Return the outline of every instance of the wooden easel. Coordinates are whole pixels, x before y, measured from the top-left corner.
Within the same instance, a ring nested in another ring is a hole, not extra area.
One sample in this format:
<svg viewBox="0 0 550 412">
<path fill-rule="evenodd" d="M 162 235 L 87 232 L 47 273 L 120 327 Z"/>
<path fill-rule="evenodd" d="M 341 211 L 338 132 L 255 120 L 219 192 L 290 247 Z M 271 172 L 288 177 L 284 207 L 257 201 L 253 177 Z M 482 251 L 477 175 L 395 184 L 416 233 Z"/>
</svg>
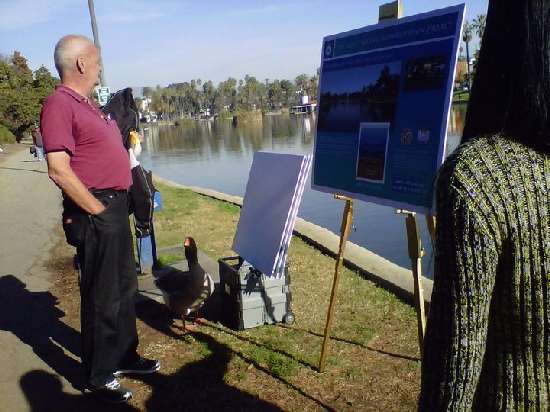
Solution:
<svg viewBox="0 0 550 412">
<path fill-rule="evenodd" d="M 335 264 L 335 270 L 329 306 L 325 328 L 322 348 L 318 368 L 320 372 L 323 372 L 326 358 L 328 351 L 328 343 L 330 338 L 330 334 L 335 306 L 337 292 L 339 280 L 340 271 L 343 261 L 346 244 L 351 229 L 353 217 L 353 200 L 349 197 L 338 195 L 334 195 L 335 199 L 344 200 L 346 201 L 342 220 L 338 255 Z"/>
<path fill-rule="evenodd" d="M 411 267 L 413 274 L 414 302 L 417 315 L 418 338 L 421 357 L 423 353 L 423 342 L 425 333 L 426 323 L 425 306 L 424 301 L 422 281 L 422 267 L 421 262 L 424 255 L 424 250 L 422 247 L 420 235 L 416 218 L 416 213 L 409 211 L 400 209 L 396 210 L 396 214 L 404 214 L 406 217 L 406 227 L 408 246 L 408 252 L 411 263 Z"/>
<path fill-rule="evenodd" d="M 426 325 L 426 317 L 422 283 L 422 271 L 421 260 L 424 254 L 415 213 L 403 210 L 397 210 L 397 213 L 406 215 L 406 228 L 408 243 L 408 253 L 410 258 L 414 281 L 414 298 L 417 315 L 418 337 L 421 356 L 423 351 L 423 343 Z M 351 198 L 336 194 L 334 199 L 345 200 L 346 202 L 342 220 L 338 255 L 335 265 L 335 270 L 324 335 L 323 343 L 318 368 L 319 372 L 323 372 L 328 351 L 328 345 L 333 318 L 340 271 L 343 261 L 345 248 L 353 220 L 353 202 Z M 403 14 L 402 0 L 398 0 L 391 3 L 381 5 L 379 11 L 379 21 L 401 18 Z M 427 214 L 426 219 L 428 228 L 431 238 L 435 240 L 435 217 Z"/>
</svg>

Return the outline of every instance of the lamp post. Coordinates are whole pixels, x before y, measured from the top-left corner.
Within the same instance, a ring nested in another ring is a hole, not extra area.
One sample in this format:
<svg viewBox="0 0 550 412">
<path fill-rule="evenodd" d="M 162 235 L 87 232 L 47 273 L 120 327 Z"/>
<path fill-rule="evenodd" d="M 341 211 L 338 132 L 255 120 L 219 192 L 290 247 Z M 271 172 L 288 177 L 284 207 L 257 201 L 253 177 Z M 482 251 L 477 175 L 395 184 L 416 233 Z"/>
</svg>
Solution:
<svg viewBox="0 0 550 412">
<path fill-rule="evenodd" d="M 107 86 L 105 79 L 104 71 L 104 67 L 102 61 L 101 53 L 101 49 L 95 14 L 93 0 L 88 0 L 89 12 L 90 14 L 92 30 L 94 39 L 94 43 L 98 50 L 100 55 L 100 65 L 101 63 L 100 80 L 101 86 Z"/>
</svg>

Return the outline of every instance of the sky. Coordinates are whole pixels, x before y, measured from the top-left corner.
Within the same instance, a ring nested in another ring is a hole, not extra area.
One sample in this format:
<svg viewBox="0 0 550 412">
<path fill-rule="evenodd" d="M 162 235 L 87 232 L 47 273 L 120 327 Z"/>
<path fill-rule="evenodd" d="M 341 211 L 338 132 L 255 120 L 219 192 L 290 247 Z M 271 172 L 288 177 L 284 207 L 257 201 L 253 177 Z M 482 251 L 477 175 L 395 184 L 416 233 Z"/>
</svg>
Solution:
<svg viewBox="0 0 550 412">
<path fill-rule="evenodd" d="M 268 79 L 293 79 L 302 72 L 312 76 L 320 65 L 320 51 L 323 37 L 377 23 L 378 6 L 386 0 L 207 0 L 95 0 L 95 11 L 99 32 L 106 82 L 113 91 L 129 86 L 164 86 L 193 79 L 212 80 L 215 84 L 230 77 L 241 79 L 248 73 L 261 81 Z M 0 0 L 0 54 L 9 55 L 18 49 L 27 59 L 32 70 L 44 65 L 54 74 L 53 51 L 56 42 L 64 35 L 74 33 L 92 37 L 92 33 L 87 0 Z M 461 1 L 439 0 L 403 0 L 405 16 L 458 4 Z M 466 0 L 467 20 L 486 13 L 488 0 Z M 474 40 L 473 51 L 478 46 Z"/>
</svg>

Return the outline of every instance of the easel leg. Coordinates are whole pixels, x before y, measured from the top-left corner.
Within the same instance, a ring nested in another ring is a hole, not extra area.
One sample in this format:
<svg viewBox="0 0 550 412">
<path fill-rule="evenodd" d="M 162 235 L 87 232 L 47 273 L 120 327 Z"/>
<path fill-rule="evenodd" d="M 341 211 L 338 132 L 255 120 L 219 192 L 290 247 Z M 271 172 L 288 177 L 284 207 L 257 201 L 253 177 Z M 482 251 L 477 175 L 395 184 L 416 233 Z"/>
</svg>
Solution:
<svg viewBox="0 0 550 412">
<path fill-rule="evenodd" d="M 433 243 L 435 243 L 436 222 L 436 220 L 435 216 L 430 214 L 431 215 L 426 215 L 426 219 L 427 225 L 428 230 Z"/>
<path fill-rule="evenodd" d="M 337 198 L 346 200 L 346 203 L 343 216 L 341 228 L 341 233 L 338 256 L 335 265 L 335 271 L 332 288 L 326 324 L 325 326 L 324 337 L 319 364 L 319 371 L 323 372 L 328 350 L 328 345 L 332 323 L 339 280 L 340 269 L 342 265 L 346 243 L 351 228 L 353 217 L 353 207 L 352 200 L 348 198 L 344 198 L 339 196 L 334 196 Z"/>
<path fill-rule="evenodd" d="M 417 316 L 418 338 L 421 357 L 423 357 L 423 340 L 425 335 L 426 323 L 425 305 L 424 304 L 423 290 L 421 282 L 421 260 L 419 257 L 416 262 L 412 261 L 413 268 L 414 286 L 414 297 Z"/>
<path fill-rule="evenodd" d="M 408 243 L 408 250 L 412 268 L 414 282 L 414 299 L 417 316 L 418 336 L 421 358 L 423 354 L 423 341 L 425 333 L 426 322 L 425 309 L 422 284 L 422 272 L 421 259 L 423 255 L 423 250 L 421 245 L 421 241 L 415 214 L 411 212 L 401 212 L 406 214 L 406 224 Z"/>
</svg>

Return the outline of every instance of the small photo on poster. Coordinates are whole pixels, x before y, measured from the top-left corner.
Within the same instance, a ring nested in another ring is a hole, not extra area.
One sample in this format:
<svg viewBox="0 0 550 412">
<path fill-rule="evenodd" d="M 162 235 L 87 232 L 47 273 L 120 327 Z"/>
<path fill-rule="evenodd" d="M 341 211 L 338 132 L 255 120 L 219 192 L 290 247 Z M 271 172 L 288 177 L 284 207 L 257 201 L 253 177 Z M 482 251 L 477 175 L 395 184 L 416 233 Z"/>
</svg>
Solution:
<svg viewBox="0 0 550 412">
<path fill-rule="evenodd" d="M 385 175 L 385 169 L 389 135 L 390 123 L 360 123 L 359 138 L 357 160 L 356 179 L 377 183 L 384 183 Z"/>
<path fill-rule="evenodd" d="M 401 61 L 395 61 L 364 66 L 360 65 L 349 60 L 348 64 L 338 69 L 323 71 L 320 87 L 320 101 L 318 125 L 320 131 L 356 133 L 359 123 L 374 122 L 393 122 L 396 114 L 400 87 L 402 66 Z"/>
<path fill-rule="evenodd" d="M 413 91 L 418 91 L 434 89 L 443 89 L 447 75 L 447 68 L 448 64 L 446 56 L 431 56 L 412 59 L 407 62 L 405 68 L 405 73 L 404 90 L 408 92 Z"/>
</svg>

